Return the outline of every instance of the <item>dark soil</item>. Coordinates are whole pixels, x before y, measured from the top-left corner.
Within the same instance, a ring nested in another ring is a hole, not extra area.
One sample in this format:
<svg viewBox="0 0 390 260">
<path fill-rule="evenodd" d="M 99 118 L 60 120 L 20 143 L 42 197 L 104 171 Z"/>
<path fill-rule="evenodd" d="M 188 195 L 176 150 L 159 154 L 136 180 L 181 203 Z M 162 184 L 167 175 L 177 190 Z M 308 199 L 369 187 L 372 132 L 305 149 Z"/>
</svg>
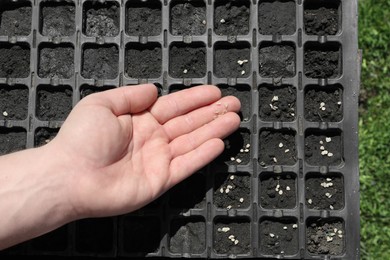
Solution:
<svg viewBox="0 0 390 260">
<path fill-rule="evenodd" d="M 222 93 L 222 96 L 234 96 L 240 100 L 241 104 L 241 110 L 239 111 L 239 115 L 242 121 L 247 121 L 250 119 L 251 115 L 251 102 L 251 87 L 248 85 L 237 85 L 233 86 L 223 85 L 218 85 Z"/>
<path fill-rule="evenodd" d="M 157 0 L 152 0 L 144 1 L 128 1 L 126 8 L 126 34 L 134 36 L 155 36 L 160 34 L 162 30 L 162 19 L 161 2 Z"/>
<path fill-rule="evenodd" d="M 26 148 L 27 134 L 25 129 L 21 128 L 10 128 L 0 127 L 0 155 L 3 155 L 22 150 Z"/>
<path fill-rule="evenodd" d="M 297 160 L 297 156 L 295 140 L 295 132 L 292 130 L 285 129 L 283 130 L 264 130 L 260 132 L 259 149 L 259 162 L 261 166 L 270 165 L 291 165 L 295 164 Z"/>
<path fill-rule="evenodd" d="M 85 85 L 80 88 L 80 95 L 81 99 L 82 99 L 91 94 L 97 93 L 108 90 L 116 88 L 113 86 L 106 86 L 100 87 Z"/>
<path fill-rule="evenodd" d="M 214 25 L 214 29 L 216 34 L 221 35 L 245 35 L 249 33 L 250 7 L 250 1 L 246 0 L 242 1 L 223 0 L 215 1 Z"/>
<path fill-rule="evenodd" d="M 339 175 L 332 174 L 325 177 L 318 175 L 314 174 L 310 174 L 306 179 L 305 190 L 306 206 L 311 209 L 322 210 L 338 210 L 344 208 L 344 189 L 343 178 Z M 309 199 L 311 203 L 308 203 Z"/>
<path fill-rule="evenodd" d="M 250 133 L 248 129 L 241 128 L 229 136 L 224 140 L 225 145 L 225 149 L 221 155 L 216 159 L 218 163 L 223 162 L 228 165 L 244 165 L 250 163 L 251 153 L 252 148 L 250 140 Z"/>
<path fill-rule="evenodd" d="M 115 2 L 106 2 L 102 3 L 94 2 L 87 2 L 84 4 L 83 27 L 83 32 L 88 36 L 96 37 L 103 36 L 111 37 L 119 35 L 119 24 L 120 10 L 119 5 Z"/>
<path fill-rule="evenodd" d="M 132 43 L 127 46 L 126 50 L 125 65 L 125 70 L 126 76 L 133 78 L 156 78 L 160 77 L 162 70 L 162 52 L 161 45 L 157 43 L 140 44 L 136 43 Z"/>
<path fill-rule="evenodd" d="M 286 122 L 295 120 L 296 116 L 296 90 L 294 86 L 288 85 L 283 85 L 280 87 L 272 85 L 264 85 L 259 87 L 259 115 L 262 121 L 268 121 L 287 121 Z"/>
<path fill-rule="evenodd" d="M 334 35 L 338 32 L 339 28 L 339 18 L 340 16 L 338 11 L 340 2 L 336 1 L 327 1 L 322 0 L 318 1 L 306 1 L 304 7 L 304 20 L 305 30 L 306 34 L 311 35 Z"/>
<path fill-rule="evenodd" d="M 172 35 L 203 35 L 206 31 L 206 7 L 204 1 L 193 1 L 195 0 L 183 3 L 178 1 L 174 2 L 171 6 L 171 12 L 170 14 L 171 24 L 170 26 Z"/>
<path fill-rule="evenodd" d="M 115 79 L 118 75 L 118 69 L 119 54 L 118 47 L 112 44 L 103 45 L 89 44 L 84 46 L 82 64 L 82 69 L 81 74 L 84 78 L 91 79 Z"/>
<path fill-rule="evenodd" d="M 0 85 L 0 120 L 23 120 L 27 118 L 28 111 L 29 91 L 27 87 L 19 85 L 17 86 Z"/>
<path fill-rule="evenodd" d="M 216 221 L 214 225 L 214 250 L 219 254 L 249 254 L 251 249 L 251 239 L 250 224 L 249 220 L 242 218 L 231 219 L 223 218 Z M 229 228 L 227 232 L 223 232 L 227 229 L 225 228 Z"/>
<path fill-rule="evenodd" d="M 65 251 L 68 247 L 68 235 L 69 229 L 68 225 L 65 225 L 49 233 L 43 235 L 39 237 L 32 240 L 31 239 L 31 244 L 32 248 L 38 251 Z"/>
<path fill-rule="evenodd" d="M 44 145 L 48 143 L 53 139 L 55 138 L 58 133 L 59 129 L 57 128 L 38 128 L 36 132 L 35 133 L 34 143 L 35 147 L 38 147 Z"/>
<path fill-rule="evenodd" d="M 227 173 L 216 173 L 214 181 L 214 205 L 219 208 L 229 209 L 231 208 L 235 209 L 240 208 L 249 208 L 251 201 L 251 191 L 250 176 L 247 174 L 237 173 L 233 174 Z"/>
<path fill-rule="evenodd" d="M 311 44 L 305 48 L 304 59 L 304 71 L 306 76 L 310 78 L 335 78 L 340 76 L 341 72 L 341 53 L 339 45 L 331 43 L 325 44 Z"/>
<path fill-rule="evenodd" d="M 42 2 L 41 7 L 41 31 L 42 35 L 47 36 L 69 36 L 74 35 L 76 29 L 75 26 L 75 8 L 74 4 L 64 2 L 64 1 L 56 3 L 51 2 L 47 1 L 48 2 Z"/>
<path fill-rule="evenodd" d="M 114 241 L 114 222 L 112 218 L 99 218 L 97 219 L 88 219 L 80 220 L 76 222 L 75 235 L 75 247 L 78 252 L 87 253 L 105 253 L 113 251 Z"/>
<path fill-rule="evenodd" d="M 278 1 L 272 1 L 266 0 L 259 3 L 258 17 L 259 27 L 259 33 L 265 35 L 291 35 L 295 33 L 296 29 L 296 6 L 294 1 L 284 1 L 286 0 Z"/>
<path fill-rule="evenodd" d="M 12 44 L 4 43 L 0 43 L 0 78 L 27 78 L 30 73 L 30 47 L 26 45 Z"/>
<path fill-rule="evenodd" d="M 44 121 L 61 120 L 65 120 L 72 108 L 72 89 L 66 86 L 56 87 L 49 86 L 47 87 L 38 87 L 37 96 L 36 114 L 39 119 Z"/>
<path fill-rule="evenodd" d="M 217 77 L 224 78 L 246 78 L 251 75 L 251 70 L 250 45 L 246 42 L 239 42 L 234 44 L 226 43 L 217 43 L 215 48 L 214 59 L 214 72 Z M 242 65 L 239 64 L 240 61 L 246 61 Z"/>
<path fill-rule="evenodd" d="M 343 104 L 342 89 L 338 86 L 330 86 L 322 87 L 318 86 L 314 86 L 308 88 L 305 94 L 305 118 L 309 121 L 317 121 L 338 122 L 342 120 L 343 116 Z"/>
<path fill-rule="evenodd" d="M 321 254 L 340 255 L 343 253 L 345 246 L 345 233 L 344 224 L 341 219 L 333 218 L 328 219 L 314 219 L 310 220 L 307 224 L 307 234 L 306 232 L 307 249 L 310 253 L 315 254 Z"/>
<path fill-rule="evenodd" d="M 71 78 L 75 74 L 74 63 L 74 49 L 72 45 L 64 44 L 59 45 L 45 45 L 41 46 L 39 51 L 40 55 L 38 75 L 42 78 L 50 78 L 55 77 L 67 79 Z"/>
<path fill-rule="evenodd" d="M 277 208 L 281 209 L 285 208 L 296 208 L 296 201 L 297 197 L 296 192 L 296 175 L 288 173 L 280 175 L 275 175 L 275 173 L 266 173 L 260 177 L 260 205 L 264 208 L 269 209 L 273 209 Z"/>
<path fill-rule="evenodd" d="M 160 219 L 157 217 L 144 216 L 138 217 L 129 216 L 124 219 L 123 242 L 124 250 L 129 253 L 140 254 L 144 254 L 156 252 L 159 248 L 160 242 Z"/>
<path fill-rule="evenodd" d="M 205 251 L 206 245 L 206 236 L 205 223 L 202 218 L 193 218 L 188 219 L 182 218 L 178 219 L 174 219 L 171 223 L 169 238 L 169 250 L 173 253 L 188 253 L 199 254 Z"/>
<path fill-rule="evenodd" d="M 31 26 L 32 10 L 31 3 L 24 2 L 18 3 L 13 2 L 9 2 L 3 1 L 6 3 L 0 3 L 0 36 L 26 36 L 30 34 L 31 30 Z"/>
<path fill-rule="evenodd" d="M 260 250 L 262 254 L 269 255 L 292 255 L 298 253 L 298 233 L 297 222 L 295 218 L 287 217 L 289 218 L 267 218 L 262 220 L 259 227 L 260 233 Z"/>
<path fill-rule="evenodd" d="M 262 46 L 260 46 L 259 53 L 259 72 L 262 77 L 274 78 L 283 77 L 292 77 L 295 75 L 296 67 L 296 60 L 295 47 L 288 44 L 281 44 L 273 45 L 265 44 Z"/>
<path fill-rule="evenodd" d="M 186 43 L 177 43 L 171 46 L 170 51 L 169 72 L 172 77 L 179 78 L 197 78 L 204 77 L 206 73 L 206 49 L 204 45 L 200 43 L 184 44 Z"/>
<path fill-rule="evenodd" d="M 316 130 L 315 129 L 307 131 L 305 139 L 305 154 L 306 162 L 311 165 L 320 165 L 318 166 L 326 165 L 339 165 L 342 161 L 342 144 L 341 133 L 336 130 L 330 130 L 326 131 Z M 327 137 L 332 139 L 330 142 L 325 141 Z"/>
</svg>

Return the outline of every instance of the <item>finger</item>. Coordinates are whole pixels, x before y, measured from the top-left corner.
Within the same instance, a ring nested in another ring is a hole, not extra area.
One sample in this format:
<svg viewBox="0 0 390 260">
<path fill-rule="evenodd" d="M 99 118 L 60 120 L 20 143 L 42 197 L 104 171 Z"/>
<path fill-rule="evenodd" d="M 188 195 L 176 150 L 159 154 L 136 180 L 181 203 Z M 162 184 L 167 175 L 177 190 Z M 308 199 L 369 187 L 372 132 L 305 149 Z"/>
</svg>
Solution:
<svg viewBox="0 0 390 260">
<path fill-rule="evenodd" d="M 211 139 L 218 138 L 225 138 L 233 132 L 238 128 L 240 124 L 240 118 L 236 113 L 230 112 L 220 117 L 203 126 L 190 133 L 181 136 L 173 140 L 170 144 L 170 148 L 173 158 L 180 156 L 198 148 L 201 145 Z"/>
<path fill-rule="evenodd" d="M 191 132 L 206 124 L 215 119 L 219 116 L 228 112 L 238 112 L 240 109 L 240 102 L 237 98 L 232 96 L 228 96 L 221 99 L 208 106 L 203 107 L 193 111 L 186 114 L 172 119 L 164 124 L 164 129 L 170 141 L 180 136 Z"/>
<path fill-rule="evenodd" d="M 217 87 L 208 85 L 194 87 L 173 93 L 166 96 L 160 97 L 154 105 L 150 109 L 150 111 L 160 124 L 164 124 L 169 120 L 176 117 L 187 113 L 193 110 L 210 104 L 220 99 L 221 97 L 221 91 Z"/>
<path fill-rule="evenodd" d="M 84 103 L 95 104 L 101 105 L 109 108 L 115 115 L 119 116 L 124 114 L 133 113 L 138 113 L 143 111 L 147 109 L 156 101 L 157 97 L 157 88 L 152 84 L 142 84 L 144 85 L 128 86 L 120 87 L 115 89 L 109 90 L 91 95 L 84 99 L 83 100 Z"/>
</svg>

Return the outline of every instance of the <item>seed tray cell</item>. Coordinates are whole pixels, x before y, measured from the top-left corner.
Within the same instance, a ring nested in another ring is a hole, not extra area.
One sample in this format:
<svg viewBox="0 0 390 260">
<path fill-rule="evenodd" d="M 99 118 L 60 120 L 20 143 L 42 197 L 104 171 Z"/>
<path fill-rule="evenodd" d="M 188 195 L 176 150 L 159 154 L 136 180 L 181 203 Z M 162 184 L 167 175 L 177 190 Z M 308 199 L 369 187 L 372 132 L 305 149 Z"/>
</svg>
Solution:
<svg viewBox="0 0 390 260">
<path fill-rule="evenodd" d="M 162 6 L 161 2 L 157 0 L 153 1 L 154 0 L 144 1 L 141 0 L 137 1 L 128 1 L 126 7 L 126 34 L 134 36 L 155 36 L 161 34 L 162 24 L 162 17 L 161 12 Z"/>
<path fill-rule="evenodd" d="M 0 65 L 0 78 L 27 78 L 30 73 L 30 47 L 26 44 L 17 44 L 1 43 L 0 41 L 0 60 L 2 61 Z"/>
<path fill-rule="evenodd" d="M 68 1 L 51 2 L 47 1 L 41 3 L 40 8 L 40 25 L 39 32 L 44 36 L 70 36 L 74 34 L 76 30 L 75 19 L 75 13 L 76 9 L 74 4 Z"/>
<path fill-rule="evenodd" d="M 23 120 L 27 118 L 28 107 L 29 95 L 29 91 L 28 87 L 21 85 L 18 86 L 0 85 L 0 120 Z"/>
<path fill-rule="evenodd" d="M 204 219 L 200 217 L 194 217 L 190 218 L 177 218 L 172 220 L 170 226 L 169 245 L 169 249 L 171 253 L 182 254 L 186 253 L 189 254 L 200 254 L 204 252 L 206 248 L 206 227 Z"/>
<path fill-rule="evenodd" d="M 31 30 L 31 26 L 32 8 L 31 3 L 27 2 L 20 2 L 2 1 L 0 4 L 0 36 L 26 36 L 30 34 Z"/>
<path fill-rule="evenodd" d="M 44 78 L 49 78 L 56 77 L 64 79 L 68 79 L 72 77 L 74 73 L 74 47 L 69 44 L 62 44 L 58 45 L 50 44 L 41 44 L 39 47 L 39 64 L 38 73 L 39 77 Z"/>
</svg>

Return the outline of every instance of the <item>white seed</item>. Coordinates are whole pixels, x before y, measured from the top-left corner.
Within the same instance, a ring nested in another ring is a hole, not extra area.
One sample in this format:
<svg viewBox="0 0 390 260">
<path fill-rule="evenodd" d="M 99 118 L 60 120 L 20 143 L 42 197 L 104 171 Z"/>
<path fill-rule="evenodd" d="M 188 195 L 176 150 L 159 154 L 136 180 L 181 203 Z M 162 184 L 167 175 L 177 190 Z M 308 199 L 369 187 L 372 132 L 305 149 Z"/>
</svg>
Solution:
<svg viewBox="0 0 390 260">
<path fill-rule="evenodd" d="M 247 143 L 246 148 L 250 148 L 250 144 L 248 144 Z"/>
<path fill-rule="evenodd" d="M 245 70 L 242 70 L 241 73 L 241 75 L 244 75 L 246 73 Z"/>
<path fill-rule="evenodd" d="M 334 232 L 330 233 L 331 238 L 332 237 L 336 235 L 336 233 L 332 233 Z"/>
<path fill-rule="evenodd" d="M 321 144 L 325 143 L 321 140 L 318 142 Z"/>
<path fill-rule="evenodd" d="M 227 195 L 230 191 L 230 189 L 226 188 L 225 192 Z"/>
<path fill-rule="evenodd" d="M 343 233 L 342 230 L 338 230 L 338 234 L 342 234 Z"/>
<path fill-rule="evenodd" d="M 283 194 L 283 190 L 279 190 L 279 195 L 282 195 Z"/>
<path fill-rule="evenodd" d="M 220 193 L 224 193 L 224 189 L 222 188 L 220 188 Z"/>
<path fill-rule="evenodd" d="M 268 235 L 272 238 L 276 236 L 272 233 L 271 233 Z"/>
<path fill-rule="evenodd" d="M 325 141 L 326 139 L 326 142 L 331 142 L 331 137 L 326 137 Z"/>
<path fill-rule="evenodd" d="M 279 183 L 276 187 L 278 190 L 280 187 Z"/>
<path fill-rule="evenodd" d="M 234 242 L 234 243 L 236 246 L 239 242 L 240 241 L 236 239 Z"/>
<path fill-rule="evenodd" d="M 240 153 L 243 153 L 244 151 L 244 149 L 240 149 Z"/>
<path fill-rule="evenodd" d="M 333 186 L 333 182 L 332 184 L 331 182 L 326 185 L 329 187 Z"/>
<path fill-rule="evenodd" d="M 321 110 L 324 111 L 326 110 L 326 107 L 322 107 Z"/>
<path fill-rule="evenodd" d="M 333 155 L 333 153 L 328 153 L 328 157 L 332 157 Z"/>
<path fill-rule="evenodd" d="M 235 240 L 235 238 L 230 239 L 233 243 Z"/>
<path fill-rule="evenodd" d="M 249 62 L 248 61 L 247 59 L 243 60 L 238 60 L 237 63 L 241 66 L 245 63 Z"/>
<path fill-rule="evenodd" d="M 240 198 L 239 200 L 242 204 L 244 202 L 244 198 Z"/>
<path fill-rule="evenodd" d="M 206 25 L 206 20 L 204 20 L 203 19 L 202 24 Z"/>
<path fill-rule="evenodd" d="M 295 116 L 295 113 L 291 113 L 291 116 Z"/>
<path fill-rule="evenodd" d="M 320 150 L 325 150 L 325 147 L 324 146 L 320 146 Z"/>
<path fill-rule="evenodd" d="M 337 104 L 340 105 L 343 103 L 340 101 L 338 101 Z"/>
<path fill-rule="evenodd" d="M 249 149 L 245 149 L 244 152 L 247 153 L 249 152 Z"/>
<path fill-rule="evenodd" d="M 183 71 L 184 74 L 187 74 L 188 72 L 187 68 L 186 70 L 185 68 Z"/>
<path fill-rule="evenodd" d="M 332 230 L 336 233 L 338 230 L 339 229 L 335 228 Z"/>
<path fill-rule="evenodd" d="M 279 148 L 282 148 L 283 147 L 283 143 L 279 143 L 278 147 L 279 145 Z"/>
<path fill-rule="evenodd" d="M 228 190 L 229 189 L 233 189 L 233 186 L 229 185 L 227 185 Z"/>
<path fill-rule="evenodd" d="M 328 182 L 332 180 L 331 178 L 326 178 L 326 182 L 327 180 Z"/>
<path fill-rule="evenodd" d="M 343 236 L 339 234 L 338 237 L 340 238 L 344 237 Z"/>
<path fill-rule="evenodd" d="M 286 190 L 289 191 L 290 191 L 290 187 L 288 186 L 286 186 Z"/>
<path fill-rule="evenodd" d="M 279 190 L 280 189 L 276 187 L 275 190 L 276 191 L 278 192 Z"/>
<path fill-rule="evenodd" d="M 8 112 L 6 111 L 5 111 L 2 113 L 4 117 L 7 117 L 8 116 Z"/>
<path fill-rule="evenodd" d="M 231 239 L 235 239 L 235 236 L 233 235 L 231 235 L 228 237 L 231 241 Z"/>
<path fill-rule="evenodd" d="M 230 178 L 230 180 L 234 180 L 235 176 L 233 175 L 231 175 Z"/>
<path fill-rule="evenodd" d="M 284 226 L 283 229 L 286 230 L 288 229 L 287 226 Z"/>
<path fill-rule="evenodd" d="M 311 204 L 312 204 L 312 199 L 308 199 L 308 203 Z"/>
<path fill-rule="evenodd" d="M 333 209 L 335 208 L 331 205 L 329 206 L 332 211 Z"/>
<path fill-rule="evenodd" d="M 327 236 L 326 238 L 327 242 L 330 242 L 334 239 L 331 237 Z"/>
<path fill-rule="evenodd" d="M 228 205 L 227 208 L 229 210 L 233 207 L 230 205 Z"/>
<path fill-rule="evenodd" d="M 279 100 L 278 96 L 273 96 L 272 101 L 271 99 L 272 102 L 277 101 Z"/>
<path fill-rule="evenodd" d="M 46 139 L 45 142 L 45 143 L 49 143 L 51 140 L 50 139 Z"/>
<path fill-rule="evenodd" d="M 327 152 L 329 151 L 325 150 L 321 152 L 321 155 L 327 155 L 329 153 Z"/>
<path fill-rule="evenodd" d="M 222 229 L 220 228 L 217 229 L 218 232 L 222 232 Z"/>
<path fill-rule="evenodd" d="M 236 161 L 237 163 L 241 163 L 243 161 L 241 159 L 237 158 Z"/>
<path fill-rule="evenodd" d="M 291 150 L 287 149 L 286 148 L 285 153 L 287 153 Z"/>
<path fill-rule="evenodd" d="M 230 158 L 231 161 L 235 161 L 235 158 L 233 157 Z"/>
<path fill-rule="evenodd" d="M 325 192 L 325 196 L 329 198 L 331 197 L 331 194 L 327 192 L 326 194 Z"/>
<path fill-rule="evenodd" d="M 230 231 L 230 227 L 224 227 L 220 229 L 222 230 L 221 231 L 226 233 L 226 232 Z"/>
<path fill-rule="evenodd" d="M 325 103 L 323 102 L 320 103 L 320 108 L 324 107 L 325 105 Z"/>
<path fill-rule="evenodd" d="M 271 109 L 275 111 L 276 109 L 277 111 L 278 107 L 273 105 L 274 104 L 270 104 Z"/>
<path fill-rule="evenodd" d="M 298 227 L 298 225 L 296 224 L 294 224 L 292 225 L 293 229 L 299 228 Z"/>
<path fill-rule="evenodd" d="M 273 157 L 273 160 L 276 164 L 277 162 L 277 158 L 275 157 Z"/>
<path fill-rule="evenodd" d="M 281 250 L 280 254 L 284 254 L 286 252 L 282 251 Z"/>
<path fill-rule="evenodd" d="M 221 19 L 220 22 L 221 23 L 225 23 L 226 22 L 225 19 Z"/>
</svg>

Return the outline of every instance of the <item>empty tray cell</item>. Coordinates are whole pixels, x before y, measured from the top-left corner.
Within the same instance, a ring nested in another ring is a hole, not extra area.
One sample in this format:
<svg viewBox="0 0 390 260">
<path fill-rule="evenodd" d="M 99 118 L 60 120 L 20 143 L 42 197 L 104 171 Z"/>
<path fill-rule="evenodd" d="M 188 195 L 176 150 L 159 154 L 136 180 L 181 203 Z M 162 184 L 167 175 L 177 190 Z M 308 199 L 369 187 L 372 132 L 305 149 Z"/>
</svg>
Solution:
<svg viewBox="0 0 390 260">
<path fill-rule="evenodd" d="M 171 3 L 170 22 L 170 30 L 173 35 L 203 35 L 206 31 L 206 7 L 205 2 L 201 0 L 197 0 L 181 1 L 176 0 Z"/>
<path fill-rule="evenodd" d="M 311 85 L 311 86 L 306 87 L 305 96 L 305 116 L 306 120 L 311 121 L 315 121 L 322 122 L 320 121 L 331 122 L 338 122 L 342 120 L 343 116 L 343 93 L 342 89 L 340 85 L 334 85 L 322 87 L 320 86 Z"/>
<path fill-rule="evenodd" d="M 309 218 L 307 222 L 306 237 L 306 246 L 309 253 L 319 255 L 340 255 L 344 252 L 345 246 L 345 232 L 344 221 L 339 218 Z"/>
<path fill-rule="evenodd" d="M 241 84 L 233 86 L 225 85 L 226 84 L 224 84 L 218 85 L 222 93 L 222 96 L 234 96 L 238 98 L 240 100 L 241 104 L 241 110 L 239 111 L 239 115 L 242 121 L 247 121 L 250 119 L 251 115 L 251 87 L 248 85 Z"/>
<path fill-rule="evenodd" d="M 214 176 L 214 205 L 219 208 L 230 209 L 249 208 L 251 201 L 251 189 L 250 178 L 249 174 L 245 173 L 228 173 L 224 172 L 222 173 L 216 173 Z"/>
<path fill-rule="evenodd" d="M 80 220 L 76 222 L 75 235 L 75 247 L 78 252 L 83 253 L 90 253 L 97 254 L 108 253 L 113 251 L 115 231 L 114 228 L 114 218 L 98 218 L 96 219 L 88 219 Z"/>
<path fill-rule="evenodd" d="M 180 43 L 175 43 L 171 45 L 170 49 L 169 72 L 172 77 L 179 78 L 197 78 L 204 77 L 206 73 L 206 49 L 204 43 L 195 42 L 190 44 Z"/>
<path fill-rule="evenodd" d="M 295 47 L 293 44 L 287 43 L 276 44 L 267 42 L 261 44 L 259 48 L 259 72 L 262 77 L 275 78 L 282 77 L 289 78 L 295 76 L 296 68 L 296 58 Z"/>
<path fill-rule="evenodd" d="M 171 221 L 169 237 L 169 250 L 173 253 L 177 253 L 184 254 L 182 253 L 196 254 L 200 254 L 205 251 L 206 247 L 206 235 L 205 222 L 203 218 L 199 217 L 191 217 L 189 218 L 176 218 Z"/>
<path fill-rule="evenodd" d="M 1 1 L 0 6 L 0 36 L 27 36 L 31 33 L 31 29 L 32 7 L 30 2 Z"/>
<path fill-rule="evenodd" d="M 125 69 L 126 76 L 133 78 L 156 78 L 160 77 L 162 69 L 162 51 L 160 43 L 149 43 L 145 44 L 135 43 L 130 43 L 126 46 Z"/>
<path fill-rule="evenodd" d="M 297 162 L 297 157 L 295 137 L 296 134 L 294 130 L 286 129 L 279 130 L 265 129 L 260 132 L 259 149 L 259 162 L 261 166 L 272 165 L 293 165 Z"/>
<path fill-rule="evenodd" d="M 262 0 L 259 4 L 258 15 L 259 33 L 265 35 L 291 35 L 295 33 L 296 29 L 296 5 L 294 1 L 278 0 Z"/>
<path fill-rule="evenodd" d="M 86 85 L 84 85 L 80 87 L 80 98 L 82 99 L 91 94 L 102 92 L 108 90 L 113 89 L 116 87 L 114 86 L 105 86 L 101 87 Z"/>
<path fill-rule="evenodd" d="M 251 234 L 250 223 L 249 219 L 245 218 L 225 218 L 217 218 L 214 223 L 214 251 L 218 254 L 249 254 L 251 249 Z"/>
<path fill-rule="evenodd" d="M 289 209 L 296 207 L 297 194 L 296 196 L 296 176 L 294 173 L 290 173 L 276 174 L 272 172 L 264 172 L 260 177 L 260 183 L 259 200 L 261 207 L 268 209 Z"/>
<path fill-rule="evenodd" d="M 59 87 L 51 86 L 38 86 L 37 94 L 36 115 L 39 120 L 47 121 L 58 120 L 65 120 L 72 108 L 72 91 L 71 87 L 67 86 L 57 86 Z"/>
<path fill-rule="evenodd" d="M 84 78 L 91 79 L 115 79 L 118 75 L 118 70 L 119 54 L 118 47 L 113 44 L 100 45 L 96 44 L 86 44 L 83 46 L 82 65 L 82 69 L 81 74 Z"/>
<path fill-rule="evenodd" d="M 40 33 L 45 36 L 71 36 L 75 34 L 76 27 L 75 24 L 75 5 L 69 1 L 59 1 L 55 2 L 51 1 L 46 1 L 41 3 L 40 22 Z"/>
<path fill-rule="evenodd" d="M 240 128 L 224 140 L 225 145 L 225 149 L 221 155 L 216 159 L 218 163 L 223 162 L 229 165 L 244 165 L 249 163 L 251 156 L 251 152 L 252 146 L 251 148 L 250 132 L 248 129 Z"/>
<path fill-rule="evenodd" d="M 55 138 L 59 131 L 59 128 L 54 128 L 40 127 L 42 128 L 37 128 L 37 130 L 35 132 L 34 142 L 34 146 L 37 147 L 44 145 L 48 143 Z"/>
<path fill-rule="evenodd" d="M 134 1 L 128 1 L 126 7 L 126 34 L 133 36 L 155 36 L 160 34 L 162 30 L 162 6 L 160 0 L 145 0 L 147 1 L 139 0 Z"/>
<path fill-rule="evenodd" d="M 304 3 L 304 25 L 306 34 L 311 35 L 335 35 L 340 30 L 341 22 L 341 15 L 340 0 L 306 0 Z"/>
<path fill-rule="evenodd" d="M 0 78 L 27 78 L 30 73 L 30 49 L 29 45 L 25 44 L 18 44 L 0 43 L 0 61 L 1 59 L 0 68 Z"/>
<path fill-rule="evenodd" d="M 296 89 L 294 86 L 288 85 L 277 86 L 265 84 L 260 86 L 259 91 L 259 115 L 261 120 L 266 121 L 286 121 L 286 122 L 295 120 L 296 116 Z"/>
<path fill-rule="evenodd" d="M 44 78 L 48 78 L 57 77 L 63 79 L 67 79 L 71 78 L 74 74 L 74 49 L 73 45 L 69 44 L 41 44 L 39 47 L 39 64 L 38 73 L 39 77 Z"/>
<path fill-rule="evenodd" d="M 342 72 L 341 57 L 341 47 L 339 43 L 331 42 L 326 43 L 322 44 L 312 42 L 305 45 L 304 58 L 304 71 L 305 75 L 309 78 L 335 78 L 340 77 Z"/>
<path fill-rule="evenodd" d="M 340 165 L 343 160 L 342 149 L 342 142 L 341 131 L 336 129 L 328 130 L 324 130 L 310 129 L 306 131 L 305 142 L 305 154 L 306 162 L 311 165 L 326 166 L 330 165 L 335 166 Z"/>
<path fill-rule="evenodd" d="M 14 152 L 22 150 L 26 148 L 27 134 L 25 129 L 17 127 L 13 128 L 0 127 L 0 155 L 8 154 Z"/>
<path fill-rule="evenodd" d="M 160 243 L 160 239 L 163 237 L 160 234 L 161 227 L 160 226 L 160 217 L 143 216 L 139 217 L 135 216 L 128 216 L 124 218 L 123 229 L 123 248 L 125 252 L 132 254 L 143 255 L 143 256 L 149 253 L 153 253 L 158 251 Z"/>
<path fill-rule="evenodd" d="M 309 173 L 306 178 L 305 189 L 305 196 L 306 206 L 311 209 L 320 210 L 341 210 L 344 206 L 344 188 L 343 177 L 339 174 L 333 173 L 329 174 L 328 173 L 326 177 L 322 175 L 314 173 Z"/>
<path fill-rule="evenodd" d="M 102 3 L 94 1 L 88 1 L 84 3 L 83 18 L 83 32 L 86 36 L 99 37 L 110 37 L 117 36 L 119 33 L 120 12 L 119 3 L 112 1 L 107 1 Z"/>
<path fill-rule="evenodd" d="M 68 247 L 69 246 L 68 239 L 69 226 L 65 225 L 55 230 L 45 234 L 32 240 L 31 241 L 31 246 L 33 249 L 38 251 L 53 252 L 65 251 Z"/>
<path fill-rule="evenodd" d="M 27 118 L 28 108 L 29 92 L 28 87 L 20 85 L 14 86 L 4 85 L 0 85 L 0 120 L 23 120 Z"/>
<path fill-rule="evenodd" d="M 219 42 L 215 44 L 214 57 L 214 72 L 217 77 L 222 78 L 247 78 L 251 73 L 250 47 L 250 44 L 247 42 L 241 42 L 233 43 L 223 42 Z"/>
<path fill-rule="evenodd" d="M 293 255 L 298 253 L 298 229 L 297 220 L 292 217 L 285 217 L 281 218 L 263 218 L 260 222 L 259 230 L 260 238 L 260 252 L 265 255 Z"/>
<path fill-rule="evenodd" d="M 250 9 L 250 1 L 248 0 L 239 1 L 231 0 L 217 0 L 215 2 L 214 25 L 214 30 L 216 34 L 221 35 L 246 35 L 249 33 Z"/>
</svg>

